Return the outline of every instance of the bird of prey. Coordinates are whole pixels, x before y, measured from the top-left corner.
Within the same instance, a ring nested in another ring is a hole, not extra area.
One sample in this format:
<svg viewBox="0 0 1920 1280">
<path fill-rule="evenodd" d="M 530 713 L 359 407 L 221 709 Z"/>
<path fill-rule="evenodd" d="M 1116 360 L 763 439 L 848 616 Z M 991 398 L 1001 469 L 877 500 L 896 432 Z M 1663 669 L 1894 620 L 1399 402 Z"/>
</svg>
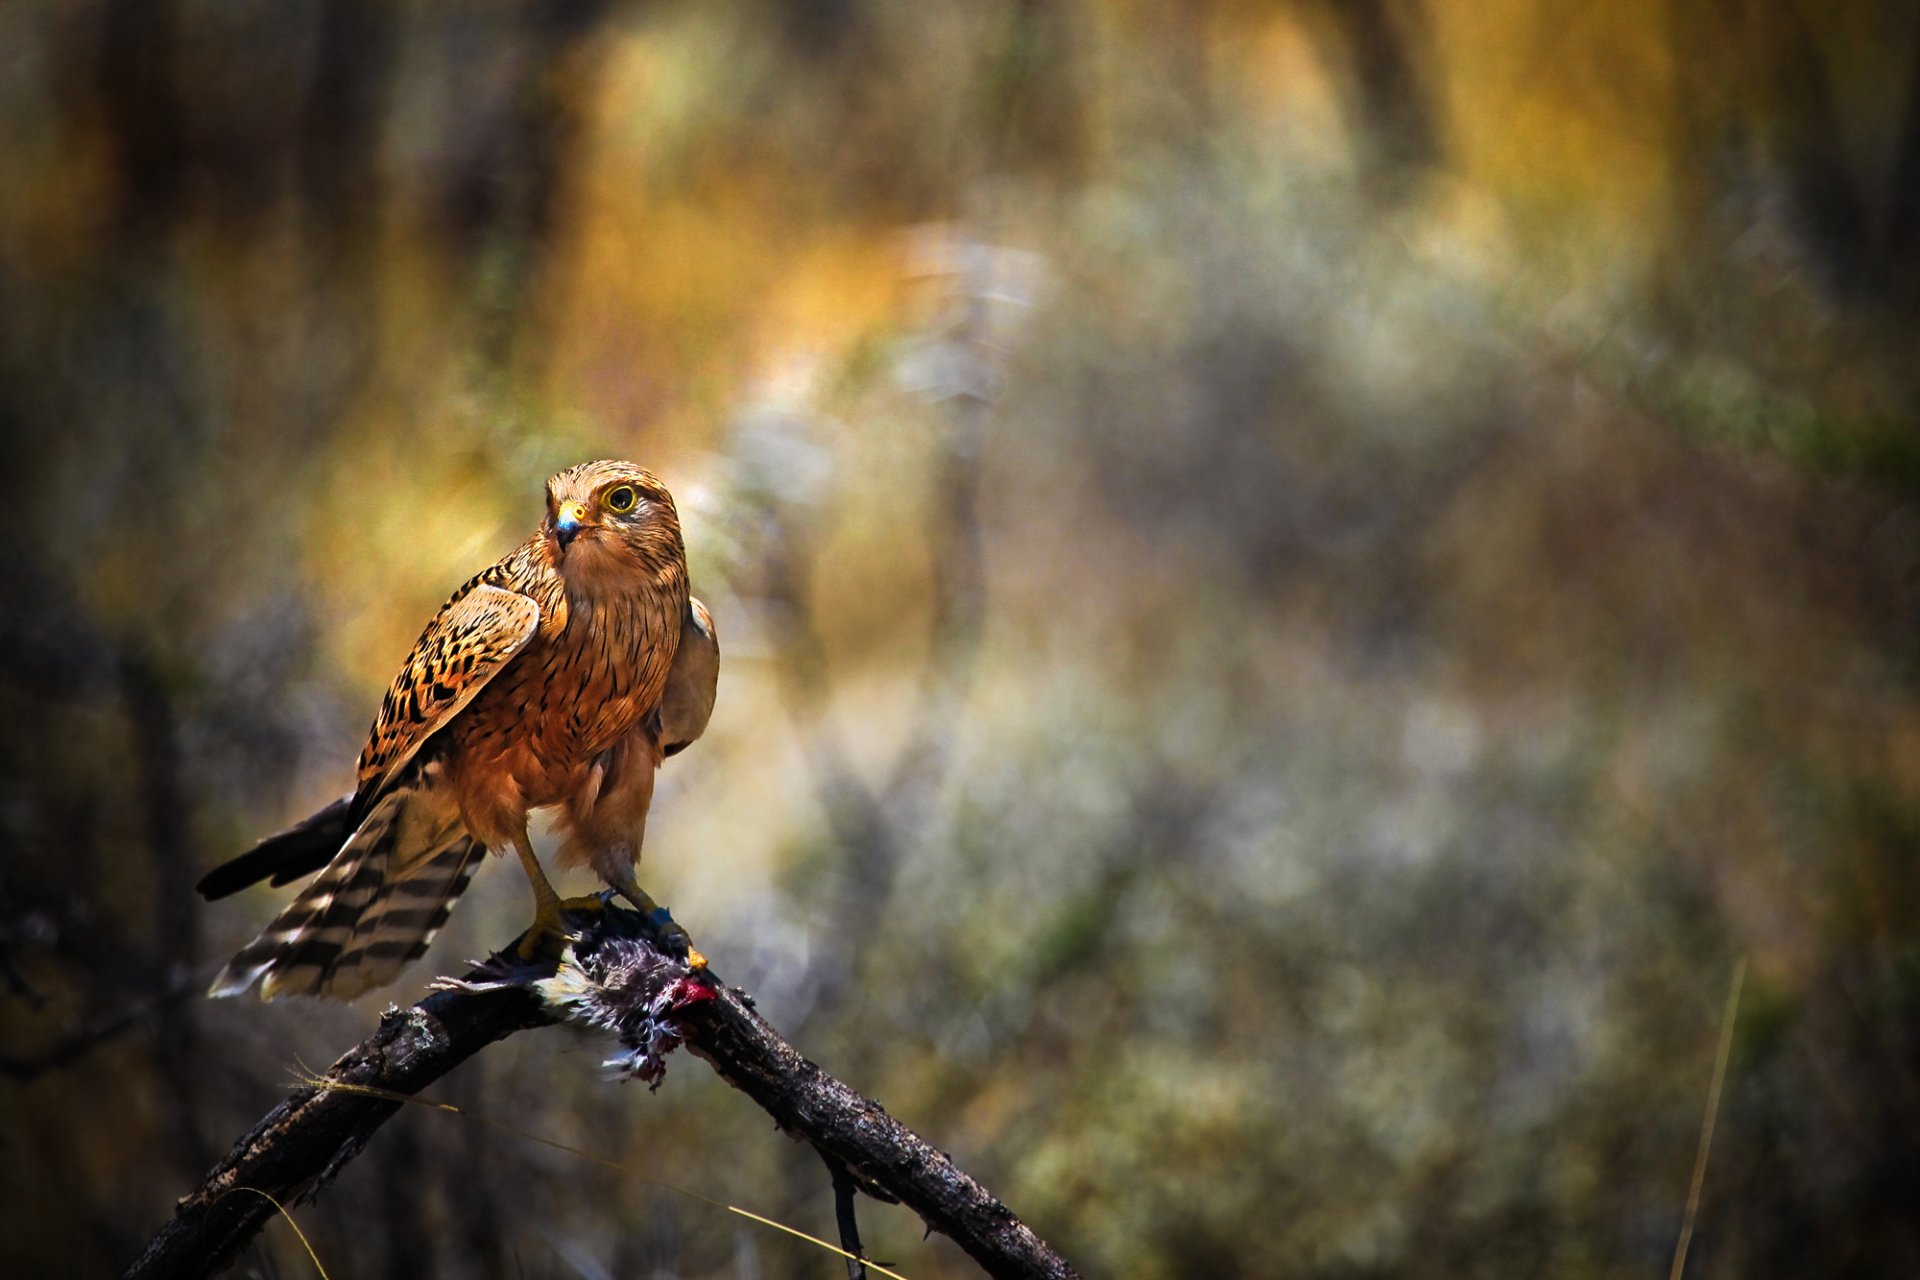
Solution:
<svg viewBox="0 0 1920 1280">
<path fill-rule="evenodd" d="M 595 461 L 564 470 L 548 480 L 546 517 L 526 543 L 461 586 L 423 631 L 385 697 L 359 760 L 355 791 L 204 876 L 197 888 L 211 901 L 266 878 L 280 886 L 318 869 L 320 874 L 218 974 L 211 995 L 239 995 L 259 981 L 265 998 L 293 994 L 347 999 L 391 981 L 424 951 L 465 888 L 483 850 L 516 852 L 534 890 L 535 920 L 521 947 L 528 958 L 566 935 L 565 905 L 545 877 L 528 837 L 529 811 L 552 807 L 563 835 L 561 865 L 585 864 L 644 913 L 665 918 L 633 879 L 658 765 L 702 734 L 715 700 L 719 655 L 712 618 L 689 593 L 681 530 L 670 493 L 653 474 L 627 461 Z M 666 935 L 697 966 L 705 964 L 678 926 L 667 923 Z"/>
</svg>

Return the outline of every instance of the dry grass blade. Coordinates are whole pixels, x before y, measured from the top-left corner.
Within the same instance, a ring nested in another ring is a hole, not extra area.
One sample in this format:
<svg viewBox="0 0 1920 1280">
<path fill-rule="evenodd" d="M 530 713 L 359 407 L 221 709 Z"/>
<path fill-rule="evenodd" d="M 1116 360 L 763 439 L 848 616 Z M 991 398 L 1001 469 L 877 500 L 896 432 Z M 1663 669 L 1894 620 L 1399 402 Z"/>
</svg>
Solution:
<svg viewBox="0 0 1920 1280">
<path fill-rule="evenodd" d="M 252 1186 L 235 1186 L 223 1194 L 228 1195 L 240 1192 L 246 1192 L 259 1196 L 267 1201 L 289 1225 L 309 1257 L 322 1280 L 330 1280 L 329 1274 L 319 1258 L 309 1239 L 283 1204 L 271 1194 Z"/>
<path fill-rule="evenodd" d="M 1747 961 L 1744 956 L 1736 963 L 1723 1016 L 1715 1067 L 1710 1086 L 1682 1224 L 1670 1270 L 1669 1280 L 1681 1280 L 1694 1228 L 1728 1062 Z"/>
</svg>

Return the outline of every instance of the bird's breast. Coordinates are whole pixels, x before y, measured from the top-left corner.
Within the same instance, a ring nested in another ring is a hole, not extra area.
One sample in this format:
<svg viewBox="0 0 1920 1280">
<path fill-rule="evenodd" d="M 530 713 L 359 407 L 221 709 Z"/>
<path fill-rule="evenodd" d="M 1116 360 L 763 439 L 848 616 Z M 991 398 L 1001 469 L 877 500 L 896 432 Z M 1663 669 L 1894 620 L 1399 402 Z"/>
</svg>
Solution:
<svg viewBox="0 0 1920 1280">
<path fill-rule="evenodd" d="M 628 734 L 660 700 L 678 631 L 667 626 L 672 604 L 641 599 L 633 603 L 570 608 L 564 625 L 541 633 L 481 692 L 462 717 L 452 763 L 468 789 L 514 794 L 522 808 L 557 804 L 585 784 L 592 759 Z"/>
</svg>

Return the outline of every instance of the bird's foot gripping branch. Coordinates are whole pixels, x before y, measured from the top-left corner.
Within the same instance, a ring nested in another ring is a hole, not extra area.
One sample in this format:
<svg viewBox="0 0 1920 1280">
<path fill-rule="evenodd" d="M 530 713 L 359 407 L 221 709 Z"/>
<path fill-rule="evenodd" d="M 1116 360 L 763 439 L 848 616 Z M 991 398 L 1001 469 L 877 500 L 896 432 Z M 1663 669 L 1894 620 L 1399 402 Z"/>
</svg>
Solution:
<svg viewBox="0 0 1920 1280">
<path fill-rule="evenodd" d="M 683 1045 L 773 1117 L 783 1132 L 814 1147 L 833 1176 L 843 1244 L 860 1253 L 852 1218 L 852 1189 L 912 1209 L 930 1229 L 948 1235 L 992 1276 L 1070 1278 L 1074 1271 L 1000 1201 L 872 1099 L 862 1096 L 805 1058 L 754 1011 L 752 999 L 662 947 L 654 920 L 613 905 L 569 916 L 577 931 L 555 962 L 526 964 L 499 957 L 459 980 L 442 980 L 434 993 L 409 1010 L 389 1010 L 371 1036 L 339 1059 L 325 1075 L 279 1102 L 185 1198 L 125 1275 L 141 1278 L 209 1275 L 227 1265 L 278 1209 L 310 1198 L 363 1150 L 379 1126 L 407 1100 L 476 1053 L 508 1035 L 565 1021 L 617 1037 L 620 1048 L 608 1061 L 626 1076 L 657 1083 L 670 1050 Z"/>
</svg>

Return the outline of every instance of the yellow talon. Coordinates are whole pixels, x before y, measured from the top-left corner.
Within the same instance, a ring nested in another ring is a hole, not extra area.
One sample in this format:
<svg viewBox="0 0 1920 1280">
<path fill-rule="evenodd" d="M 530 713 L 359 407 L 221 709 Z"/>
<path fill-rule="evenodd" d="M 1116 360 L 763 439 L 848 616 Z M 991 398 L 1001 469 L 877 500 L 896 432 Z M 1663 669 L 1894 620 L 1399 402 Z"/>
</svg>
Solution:
<svg viewBox="0 0 1920 1280">
<path fill-rule="evenodd" d="M 532 961 L 558 952 L 574 935 L 568 921 L 566 905 L 556 898 L 540 903 L 536 910 L 535 918 L 523 935 L 515 952 L 522 961 Z"/>
</svg>

